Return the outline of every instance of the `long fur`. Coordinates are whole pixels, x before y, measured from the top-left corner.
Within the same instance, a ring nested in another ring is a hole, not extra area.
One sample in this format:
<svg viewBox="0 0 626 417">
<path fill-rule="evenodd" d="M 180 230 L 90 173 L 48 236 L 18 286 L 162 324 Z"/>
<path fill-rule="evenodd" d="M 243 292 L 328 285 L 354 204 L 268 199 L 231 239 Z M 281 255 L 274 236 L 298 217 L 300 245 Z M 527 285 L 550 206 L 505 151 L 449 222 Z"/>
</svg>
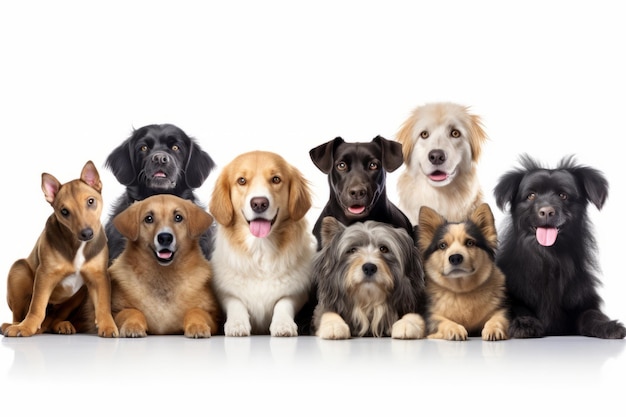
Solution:
<svg viewBox="0 0 626 417">
<path fill-rule="evenodd" d="M 214 271 L 214 285 L 221 304 L 226 314 L 225 332 L 226 336 L 248 336 L 252 334 L 270 334 L 274 336 L 297 336 L 298 332 L 294 317 L 306 302 L 311 286 L 311 261 L 314 250 L 314 241 L 305 216 L 312 204 L 310 186 L 299 170 L 275 152 L 253 151 L 239 155 L 225 166 L 217 179 L 210 201 L 210 212 L 218 223 L 212 260 Z"/>
<path fill-rule="evenodd" d="M 374 221 L 358 222 L 347 227 L 333 217 L 324 217 L 322 225 L 323 248 L 316 253 L 313 263 L 313 270 L 316 278 L 318 303 L 314 311 L 313 328 L 316 335 L 326 339 L 340 339 L 365 336 L 417 339 L 425 336 L 424 309 L 424 276 L 419 254 L 411 236 L 403 229 L 394 227 L 388 224 Z"/>
<path fill-rule="evenodd" d="M 107 158 L 105 164 L 125 190 L 112 205 L 108 220 L 105 225 L 109 248 L 109 257 L 112 261 L 122 252 L 125 240 L 114 226 L 112 219 L 135 202 L 157 194 L 171 194 L 191 201 L 200 206 L 205 208 L 194 191 L 204 183 L 215 166 L 213 159 L 198 144 L 195 138 L 189 136 L 180 128 L 171 124 L 150 124 L 134 130 L 131 135 L 114 149 Z M 202 237 L 201 242 L 204 255 L 209 259 L 212 249 L 213 228 L 209 228 Z"/>
<path fill-rule="evenodd" d="M 511 306 L 511 317 L 510 336 L 518 338 L 540 337 L 555 335 L 580 335 L 613 339 L 626 337 L 626 328 L 616 320 L 610 320 L 601 310 L 602 301 L 597 291 L 599 267 L 596 256 L 597 246 L 587 211 L 590 202 L 600 210 L 608 196 L 608 182 L 600 170 L 578 164 L 572 156 L 566 156 L 553 168 L 547 168 L 527 155 L 521 155 L 519 168 L 513 169 L 501 176 L 494 190 L 497 206 L 509 212 L 503 229 L 501 246 L 497 258 L 497 263 L 507 277 L 507 285 Z"/>
<path fill-rule="evenodd" d="M 434 210 L 427 206 L 422 206 L 419 218 L 419 247 L 424 259 L 428 305 L 428 318 L 429 338 L 455 340 L 465 340 L 470 336 L 480 335 L 483 340 L 502 340 L 508 338 L 507 334 L 509 322 L 505 305 L 505 276 L 495 263 L 495 254 L 497 247 L 497 237 L 494 217 L 488 204 L 482 203 L 464 222 L 450 222 Z"/>
<path fill-rule="evenodd" d="M 398 178 L 397 191 L 399 198 L 398 206 L 408 217 L 413 224 L 417 224 L 421 205 L 426 205 L 432 208 L 450 221 L 463 221 L 483 200 L 483 194 L 477 172 L 477 167 L 482 151 L 483 144 L 487 139 L 480 116 L 471 113 L 469 107 L 449 102 L 427 103 L 414 109 L 401 127 L 395 139 L 401 143 L 405 169 Z"/>
</svg>

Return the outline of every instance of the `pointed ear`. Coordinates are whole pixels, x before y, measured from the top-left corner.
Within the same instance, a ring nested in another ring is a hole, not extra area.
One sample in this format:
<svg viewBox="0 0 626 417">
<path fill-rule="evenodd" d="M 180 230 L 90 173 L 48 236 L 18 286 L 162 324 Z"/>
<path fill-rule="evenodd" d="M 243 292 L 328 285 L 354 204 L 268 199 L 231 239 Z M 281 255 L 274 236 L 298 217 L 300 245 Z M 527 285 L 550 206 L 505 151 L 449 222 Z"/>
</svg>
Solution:
<svg viewBox="0 0 626 417">
<path fill-rule="evenodd" d="M 82 170 L 80 178 L 81 180 L 99 192 L 103 191 L 102 190 L 102 183 L 98 172 L 95 166 L 91 160 L 85 164 Z"/>
<path fill-rule="evenodd" d="M 304 177 L 298 169 L 292 166 L 290 167 L 291 173 L 291 180 L 289 192 L 289 200 L 288 204 L 290 217 L 295 220 L 299 220 L 304 217 L 312 205 L 312 198 L 308 181 Z"/>
<path fill-rule="evenodd" d="M 386 139 L 381 136 L 377 136 L 372 140 L 376 143 L 378 143 L 381 148 L 382 152 L 382 157 L 383 167 L 385 171 L 389 172 L 393 172 L 402 165 L 403 161 L 402 149 L 402 145 L 398 142 L 393 141 Z"/>
<path fill-rule="evenodd" d="M 481 203 L 472 213 L 469 219 L 480 229 L 481 233 L 489 243 L 491 247 L 495 248 L 497 245 L 497 234 L 494 217 L 492 211 L 487 203 Z"/>
<path fill-rule="evenodd" d="M 61 187 L 61 183 L 52 175 L 47 173 L 42 173 L 42 182 L 41 186 L 44 193 L 45 198 L 48 203 L 53 204 L 53 203 L 58 192 Z"/>
<path fill-rule="evenodd" d="M 422 206 L 420 209 L 418 223 L 418 246 L 422 254 L 429 247 L 433 239 L 438 228 L 447 221 L 446 219 L 433 209 L 427 206 Z"/>
<path fill-rule="evenodd" d="M 345 231 L 346 226 L 341 223 L 335 218 L 331 216 L 325 216 L 322 221 L 321 233 L 322 247 L 324 247 L 328 245 L 336 234 Z"/>
<path fill-rule="evenodd" d="M 337 137 L 330 141 L 316 147 L 310 150 L 309 154 L 313 162 L 320 170 L 326 174 L 330 173 L 332 169 L 334 151 L 337 146 L 345 142 L 341 137 Z"/>
<path fill-rule="evenodd" d="M 186 137 L 185 141 L 189 148 L 189 155 L 185 169 L 185 179 L 188 186 L 192 188 L 198 188 L 204 183 L 215 166 L 214 162 L 207 152 L 203 151 L 194 139 Z"/>
<path fill-rule="evenodd" d="M 199 237 L 210 227 L 214 220 L 212 216 L 206 211 L 199 206 L 188 200 L 184 200 L 184 203 L 187 208 L 188 214 L 188 232 L 190 236 L 194 239 Z"/>
<path fill-rule="evenodd" d="M 143 206 L 142 201 L 137 201 L 113 218 L 112 222 L 116 229 L 126 238 L 131 241 L 136 241 L 139 236 L 139 229 L 141 221 L 140 216 L 143 210 Z"/>
<path fill-rule="evenodd" d="M 210 200 L 209 211 L 213 217 L 218 223 L 226 226 L 231 225 L 234 219 L 234 207 L 231 200 L 229 177 L 230 179 L 229 168 L 227 165 L 217 178 Z"/>
</svg>

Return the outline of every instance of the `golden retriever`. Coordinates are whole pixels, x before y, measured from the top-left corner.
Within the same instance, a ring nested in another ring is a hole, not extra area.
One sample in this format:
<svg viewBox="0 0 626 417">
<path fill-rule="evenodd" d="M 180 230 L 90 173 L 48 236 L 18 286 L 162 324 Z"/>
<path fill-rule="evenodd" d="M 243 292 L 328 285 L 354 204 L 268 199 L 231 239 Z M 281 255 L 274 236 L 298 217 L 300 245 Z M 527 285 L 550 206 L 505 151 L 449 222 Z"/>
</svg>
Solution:
<svg viewBox="0 0 626 417">
<path fill-rule="evenodd" d="M 217 223 L 217 228 L 212 259 L 214 271 L 214 286 L 216 294 L 225 314 L 224 332 L 226 336 L 248 336 L 252 334 L 269 334 L 273 336 L 298 336 L 298 329 L 294 317 L 307 301 L 311 287 L 311 270 L 312 258 L 315 250 L 314 239 L 305 216 L 312 204 L 310 186 L 299 170 L 290 164 L 280 154 L 264 151 L 252 151 L 238 156 L 225 166 L 217 179 L 210 201 L 209 210 Z"/>
<path fill-rule="evenodd" d="M 405 167 L 397 181 L 398 205 L 414 225 L 418 222 L 420 207 L 424 205 L 431 207 L 450 221 L 463 221 L 484 199 L 477 172 L 477 166 L 483 145 L 487 138 L 480 117 L 470 113 L 469 108 L 458 104 L 447 102 L 427 103 L 417 107 L 403 124 L 396 138 L 401 143 Z"/>
<path fill-rule="evenodd" d="M 212 216 L 202 208 L 190 201 L 170 194 L 159 194 L 136 202 L 113 218 L 113 224 L 127 240 L 124 250 L 113 262 L 109 268 L 112 285 L 111 299 L 112 311 L 121 337 L 144 337 L 148 335 L 182 334 L 190 338 L 206 338 L 218 332 L 218 324 L 221 319 L 220 309 L 211 286 L 212 272 L 211 264 L 203 255 L 199 239 L 213 222 Z"/>
</svg>

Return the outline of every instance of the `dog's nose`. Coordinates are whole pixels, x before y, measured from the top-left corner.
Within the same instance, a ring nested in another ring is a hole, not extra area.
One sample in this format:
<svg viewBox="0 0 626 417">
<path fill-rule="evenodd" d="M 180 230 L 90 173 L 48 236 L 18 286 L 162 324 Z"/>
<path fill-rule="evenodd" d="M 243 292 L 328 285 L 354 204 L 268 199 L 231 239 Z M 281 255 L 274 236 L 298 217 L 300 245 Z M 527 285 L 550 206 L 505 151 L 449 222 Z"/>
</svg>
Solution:
<svg viewBox="0 0 626 417">
<path fill-rule="evenodd" d="M 160 245 L 167 246 L 171 245 L 173 241 L 173 236 L 171 233 L 163 232 L 164 233 L 159 233 L 157 236 L 157 240 Z"/>
<path fill-rule="evenodd" d="M 463 261 L 463 256 L 460 254 L 454 254 L 450 256 L 449 259 L 450 264 L 455 265 L 455 266 L 461 264 Z"/>
<path fill-rule="evenodd" d="M 556 213 L 554 207 L 550 206 L 544 206 L 539 208 L 538 213 L 539 217 L 543 219 L 546 219 L 555 215 Z"/>
<path fill-rule="evenodd" d="M 267 210 L 269 206 L 269 200 L 265 197 L 255 197 L 250 200 L 250 205 L 252 209 L 255 213 L 261 213 Z"/>
<path fill-rule="evenodd" d="M 362 187 L 358 186 L 360 187 L 352 187 L 349 191 L 350 196 L 354 199 L 361 199 L 365 197 L 367 193 L 366 187 Z"/>
<path fill-rule="evenodd" d="M 446 156 L 444 151 L 440 149 L 436 149 L 431 151 L 430 151 L 428 155 L 429 161 L 434 165 L 439 165 L 443 164 L 446 160 Z"/>
<path fill-rule="evenodd" d="M 375 264 L 371 263 L 365 263 L 362 267 L 362 269 L 365 275 L 369 277 L 370 276 L 374 275 L 377 271 L 377 267 Z"/>
<path fill-rule="evenodd" d="M 85 228 L 80 231 L 79 239 L 82 241 L 88 241 L 92 239 L 94 235 L 94 233 L 92 228 Z"/>
<path fill-rule="evenodd" d="M 151 159 L 153 163 L 162 164 L 167 164 L 169 161 L 169 155 L 165 153 L 155 153 L 152 157 Z"/>
</svg>

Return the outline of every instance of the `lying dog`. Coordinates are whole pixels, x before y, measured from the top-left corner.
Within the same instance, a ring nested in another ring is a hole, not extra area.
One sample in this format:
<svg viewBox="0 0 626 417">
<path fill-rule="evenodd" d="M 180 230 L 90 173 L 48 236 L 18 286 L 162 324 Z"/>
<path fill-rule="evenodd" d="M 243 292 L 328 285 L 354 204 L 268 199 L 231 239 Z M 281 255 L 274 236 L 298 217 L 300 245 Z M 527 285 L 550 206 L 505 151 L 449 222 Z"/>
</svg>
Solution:
<svg viewBox="0 0 626 417">
<path fill-rule="evenodd" d="M 596 288 L 599 281 L 595 271 L 596 259 L 596 245 L 587 211 L 588 204 L 593 203 L 598 209 L 602 208 L 608 195 L 608 182 L 601 172 L 593 168 L 577 164 L 572 156 L 563 158 L 554 169 L 545 168 L 527 155 L 522 155 L 520 168 L 514 169 L 501 176 L 494 190 L 497 206 L 503 210 L 508 207 L 510 213 L 503 232 L 497 262 L 507 277 L 507 285 L 511 306 L 511 323 L 509 335 L 515 338 L 528 338 L 564 335 L 579 335 L 610 339 L 618 339 L 626 337 L 626 328 L 616 320 L 611 320 L 600 310 L 602 302 Z"/>
<path fill-rule="evenodd" d="M 108 242 L 110 260 L 115 259 L 123 250 L 125 240 L 112 224 L 112 219 L 136 201 L 140 201 L 155 194 L 172 194 L 203 206 L 193 191 L 203 184 L 215 166 L 214 161 L 196 142 L 178 127 L 170 124 L 154 124 L 144 126 L 133 131 L 131 136 L 112 151 L 105 163 L 119 182 L 125 187 L 125 191 L 113 205 L 109 218 L 105 226 Z M 204 256 L 209 258 L 212 250 L 212 228 L 203 235 L 201 242 Z"/>
<path fill-rule="evenodd" d="M 2 333 L 6 336 L 28 336 L 45 332 L 65 334 L 73 334 L 78 331 L 70 319 L 83 303 L 88 291 L 95 307 L 95 324 L 99 337 L 117 337 L 118 331 L 110 311 L 110 285 L 107 273 L 108 251 L 104 229 L 100 220 L 103 204 L 101 193 L 102 185 L 97 169 L 90 160 L 82 168 L 80 178 L 61 184 L 53 175 L 42 173 L 42 187 L 46 200 L 54 209 L 28 258 L 17 260 L 9 270 L 7 302 L 13 314 L 13 324 L 6 323 L 2 325 Z M 83 318 L 77 318 L 81 323 Z"/>
<path fill-rule="evenodd" d="M 453 340 L 466 340 L 468 336 L 481 335 L 483 340 L 493 341 L 506 339 L 509 325 L 505 303 L 505 276 L 495 263 L 495 252 L 497 248 L 497 235 L 493 214 L 488 204 L 483 203 L 463 222 L 450 222 L 434 210 L 427 206 L 421 206 L 419 218 L 419 247 L 424 260 L 428 301 L 428 318 L 429 338 Z"/>
<path fill-rule="evenodd" d="M 311 261 L 314 250 L 314 241 L 305 216 L 312 203 L 309 185 L 301 173 L 278 154 L 262 151 L 252 151 L 238 156 L 225 166 L 217 179 L 210 201 L 210 211 L 218 224 L 215 239 L 215 247 L 212 259 L 215 289 L 226 316 L 224 331 L 226 336 L 248 336 L 252 334 L 269 334 L 273 336 L 298 336 L 298 330 L 294 317 L 306 302 L 311 286 Z"/>
<path fill-rule="evenodd" d="M 386 173 L 395 171 L 403 162 L 401 145 L 377 135 L 372 141 L 347 143 L 340 137 L 311 149 L 309 153 L 313 162 L 323 173 L 327 174 L 330 191 L 330 196 L 314 226 L 313 233 L 317 240 L 317 249 L 321 250 L 321 230 L 323 218 L 330 216 L 334 217 L 346 226 L 358 221 L 374 220 L 390 224 L 396 227 L 404 228 L 412 237 L 413 227 L 407 216 L 387 198 L 386 187 Z"/>
<path fill-rule="evenodd" d="M 313 269 L 317 282 L 317 295 L 318 303 L 313 314 L 313 329 L 316 335 L 324 339 L 347 339 L 351 337 L 372 336 L 376 337 L 389 336 L 400 339 L 419 339 L 424 337 L 426 328 L 423 316 L 425 303 L 424 292 L 424 276 L 419 254 L 412 238 L 403 228 L 396 228 L 388 224 L 374 221 L 358 222 L 346 227 L 332 216 L 323 218 L 321 232 L 323 248 L 315 254 Z"/>
<path fill-rule="evenodd" d="M 132 205 L 113 219 L 113 224 L 128 241 L 124 250 L 109 268 L 112 285 L 111 306 L 121 337 L 144 337 L 149 334 L 156 335 L 182 334 L 190 338 L 206 338 L 218 332 L 218 324 L 221 318 L 219 307 L 211 287 L 212 272 L 210 263 L 202 254 L 199 239 L 214 220 L 205 210 L 188 200 L 171 195 L 164 194 L 149 197 Z"/>
<path fill-rule="evenodd" d="M 468 108 L 457 104 L 444 102 L 427 104 L 416 108 L 402 126 L 397 136 L 397 140 L 402 146 L 405 168 L 398 178 L 397 189 L 400 209 L 406 214 L 413 224 L 417 224 L 421 205 L 427 205 L 450 221 L 464 221 L 484 199 L 477 172 L 477 164 L 482 152 L 482 147 L 487 138 L 480 117 L 470 113 Z"/>
</svg>

